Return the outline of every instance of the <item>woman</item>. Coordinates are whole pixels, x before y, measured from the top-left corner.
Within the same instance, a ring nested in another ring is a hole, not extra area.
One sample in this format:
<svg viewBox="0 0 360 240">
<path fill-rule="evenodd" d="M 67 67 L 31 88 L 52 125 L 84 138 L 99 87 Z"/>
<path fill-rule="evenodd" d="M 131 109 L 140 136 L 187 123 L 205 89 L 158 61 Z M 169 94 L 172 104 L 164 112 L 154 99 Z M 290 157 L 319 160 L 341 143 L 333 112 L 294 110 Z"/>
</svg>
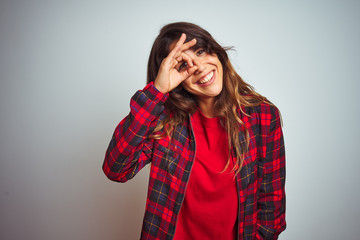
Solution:
<svg viewBox="0 0 360 240">
<path fill-rule="evenodd" d="M 125 182 L 130 179 L 147 164 L 151 162 L 151 166 L 146 208 L 141 235 L 141 239 L 276 239 L 286 226 L 285 217 L 285 151 L 278 109 L 264 97 L 254 91 L 252 87 L 243 81 L 233 68 L 229 60 L 225 49 L 218 44 L 208 32 L 196 25 L 189 23 L 179 22 L 164 26 L 155 41 L 150 54 L 148 65 L 147 84 L 144 89 L 135 93 L 131 100 L 131 111 L 116 128 L 106 153 L 103 169 L 109 179 L 120 182 Z"/>
</svg>

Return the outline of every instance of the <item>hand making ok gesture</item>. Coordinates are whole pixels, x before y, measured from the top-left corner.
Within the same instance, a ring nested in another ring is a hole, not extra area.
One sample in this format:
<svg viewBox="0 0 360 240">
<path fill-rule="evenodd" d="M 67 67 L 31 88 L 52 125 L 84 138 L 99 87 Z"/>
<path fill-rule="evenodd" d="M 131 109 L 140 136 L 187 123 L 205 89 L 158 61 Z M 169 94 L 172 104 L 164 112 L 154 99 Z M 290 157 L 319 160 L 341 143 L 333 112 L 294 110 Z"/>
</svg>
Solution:
<svg viewBox="0 0 360 240">
<path fill-rule="evenodd" d="M 156 78 L 154 82 L 154 86 L 160 91 L 165 94 L 169 92 L 178 86 L 183 81 L 193 74 L 197 70 L 197 66 L 194 65 L 191 58 L 184 52 L 189 49 L 197 43 L 195 38 L 185 44 L 186 36 L 183 32 L 180 38 L 175 45 L 171 50 L 167 57 L 163 59 L 161 64 Z M 181 64 L 182 66 L 186 65 L 186 68 L 183 67 L 180 69 Z"/>
</svg>

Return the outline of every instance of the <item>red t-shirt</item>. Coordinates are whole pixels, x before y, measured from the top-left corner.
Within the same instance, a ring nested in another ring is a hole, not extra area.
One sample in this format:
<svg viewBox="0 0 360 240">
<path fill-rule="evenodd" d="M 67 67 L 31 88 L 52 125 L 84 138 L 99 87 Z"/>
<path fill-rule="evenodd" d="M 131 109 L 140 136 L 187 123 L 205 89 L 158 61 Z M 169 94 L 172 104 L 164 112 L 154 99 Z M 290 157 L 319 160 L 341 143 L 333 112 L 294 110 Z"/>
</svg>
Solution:
<svg viewBox="0 0 360 240">
<path fill-rule="evenodd" d="M 177 240 L 199 239 L 203 240 L 210 239 L 236 239 L 236 224 L 238 209 L 238 200 L 237 189 L 234 174 L 230 172 L 232 165 L 223 173 L 221 173 L 225 166 L 228 160 L 228 148 L 227 135 L 225 129 L 221 126 L 219 118 L 207 118 L 199 110 L 193 116 L 193 127 L 196 143 L 196 156 L 193 165 L 191 175 L 187 186 L 185 198 L 179 214 L 174 239 Z"/>
</svg>

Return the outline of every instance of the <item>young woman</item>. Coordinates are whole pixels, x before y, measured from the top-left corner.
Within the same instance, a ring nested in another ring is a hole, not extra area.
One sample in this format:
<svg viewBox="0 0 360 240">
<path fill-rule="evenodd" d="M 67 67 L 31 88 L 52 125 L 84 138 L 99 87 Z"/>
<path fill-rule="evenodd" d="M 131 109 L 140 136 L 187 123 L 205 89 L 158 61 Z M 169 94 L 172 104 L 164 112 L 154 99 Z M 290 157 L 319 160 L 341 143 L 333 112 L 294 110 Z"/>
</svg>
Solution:
<svg viewBox="0 0 360 240">
<path fill-rule="evenodd" d="M 134 177 L 146 164 L 151 163 L 150 175 L 146 207 L 142 230 L 141 239 L 200 239 L 276 239 L 286 226 L 285 217 L 285 152 L 280 117 L 277 108 L 264 97 L 254 91 L 252 87 L 243 81 L 233 68 L 229 60 L 225 49 L 219 45 L 207 31 L 191 23 L 179 22 L 167 25 L 162 28 L 152 47 L 148 63 L 147 84 L 145 88 L 135 93 L 130 102 L 131 109 L 129 115 L 123 119 L 116 128 L 106 153 L 103 169 L 108 178 L 114 181 L 125 182 Z"/>
</svg>

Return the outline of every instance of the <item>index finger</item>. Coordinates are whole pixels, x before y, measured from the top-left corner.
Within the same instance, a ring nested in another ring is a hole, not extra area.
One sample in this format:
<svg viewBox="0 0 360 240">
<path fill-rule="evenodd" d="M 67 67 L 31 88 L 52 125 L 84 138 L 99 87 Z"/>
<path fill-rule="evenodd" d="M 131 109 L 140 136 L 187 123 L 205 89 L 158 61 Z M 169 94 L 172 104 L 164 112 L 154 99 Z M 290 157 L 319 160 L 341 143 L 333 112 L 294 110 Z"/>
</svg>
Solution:
<svg viewBox="0 0 360 240">
<path fill-rule="evenodd" d="M 184 33 L 182 33 L 181 37 L 179 39 L 176 43 L 176 44 L 172 50 L 170 52 L 168 56 L 170 58 L 174 58 L 175 54 L 180 50 L 184 43 L 186 39 L 186 34 Z"/>
</svg>

